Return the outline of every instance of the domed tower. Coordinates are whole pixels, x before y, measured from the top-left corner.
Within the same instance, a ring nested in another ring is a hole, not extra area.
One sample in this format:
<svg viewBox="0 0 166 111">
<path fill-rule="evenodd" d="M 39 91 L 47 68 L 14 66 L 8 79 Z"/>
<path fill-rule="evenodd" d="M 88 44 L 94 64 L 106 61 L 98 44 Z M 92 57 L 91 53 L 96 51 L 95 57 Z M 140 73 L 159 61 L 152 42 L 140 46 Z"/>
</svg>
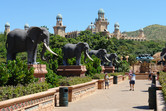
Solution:
<svg viewBox="0 0 166 111">
<path fill-rule="evenodd" d="M 114 32 L 114 37 L 117 37 L 115 38 L 120 39 L 120 35 L 121 35 L 119 28 L 119 23 L 117 21 L 114 25 L 114 30 L 113 34 Z"/>
<path fill-rule="evenodd" d="M 117 27 L 119 27 L 119 23 L 117 21 L 114 25 L 115 29 Z"/>
<path fill-rule="evenodd" d="M 145 37 L 144 32 L 142 27 L 140 30 L 139 28 L 139 33 L 138 37 L 144 38 Z"/>
<path fill-rule="evenodd" d="M 90 30 L 92 33 L 95 32 L 95 26 L 91 21 L 91 23 L 87 28 L 86 30 Z"/>
<path fill-rule="evenodd" d="M 109 23 L 105 17 L 104 19 L 104 14 L 105 14 L 103 9 L 99 9 L 98 12 L 98 18 L 95 19 L 96 32 L 103 32 L 107 31 L 107 27 L 109 24 Z"/>
<path fill-rule="evenodd" d="M 29 24 L 25 24 L 24 26 L 24 30 L 28 30 L 29 28 Z"/>
<path fill-rule="evenodd" d="M 10 24 L 7 22 L 5 25 L 5 30 L 6 36 L 10 31 Z"/>
<path fill-rule="evenodd" d="M 98 19 L 104 19 L 104 10 L 102 8 L 98 10 Z"/>
<path fill-rule="evenodd" d="M 62 17 L 61 13 L 60 15 L 59 13 L 56 17 L 57 23 L 56 21 L 56 26 L 53 27 L 54 31 L 55 36 L 56 35 L 59 35 L 63 37 L 65 37 L 65 30 L 66 26 L 63 26 Z"/>
</svg>

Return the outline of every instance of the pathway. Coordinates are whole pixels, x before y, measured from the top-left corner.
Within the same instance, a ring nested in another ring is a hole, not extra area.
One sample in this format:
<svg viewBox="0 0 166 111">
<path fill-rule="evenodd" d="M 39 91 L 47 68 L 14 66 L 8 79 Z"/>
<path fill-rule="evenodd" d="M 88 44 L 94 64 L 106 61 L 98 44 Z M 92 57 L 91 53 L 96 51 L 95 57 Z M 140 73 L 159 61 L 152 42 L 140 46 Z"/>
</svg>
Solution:
<svg viewBox="0 0 166 111">
<path fill-rule="evenodd" d="M 136 80 L 135 91 L 129 91 L 129 84 L 127 80 L 123 82 L 122 82 L 117 85 L 114 85 L 110 87 L 110 89 L 97 90 L 94 94 L 91 95 L 74 102 L 69 102 L 69 103 L 68 107 L 57 107 L 56 106 L 55 111 L 145 111 L 143 110 L 154 111 L 149 109 L 148 108 L 148 87 L 150 86 L 151 82 L 152 81 L 144 80 Z"/>
</svg>

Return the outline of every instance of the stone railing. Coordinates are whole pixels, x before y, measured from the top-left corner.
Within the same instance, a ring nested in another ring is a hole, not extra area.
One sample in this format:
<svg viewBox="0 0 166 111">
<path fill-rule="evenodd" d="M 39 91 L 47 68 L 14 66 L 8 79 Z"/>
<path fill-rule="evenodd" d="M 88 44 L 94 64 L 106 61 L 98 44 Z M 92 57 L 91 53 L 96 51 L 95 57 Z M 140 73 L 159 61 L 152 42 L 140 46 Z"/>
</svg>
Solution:
<svg viewBox="0 0 166 111">
<path fill-rule="evenodd" d="M 69 96 L 68 94 L 69 98 L 69 102 L 76 101 L 74 100 L 79 100 L 81 98 L 90 94 L 91 94 L 96 91 L 97 87 L 97 80 L 93 80 L 93 81 L 85 83 L 72 86 L 70 86 L 68 87 L 69 91 Z"/>
<path fill-rule="evenodd" d="M 156 101 L 157 111 L 166 111 L 166 103 L 163 96 L 162 87 L 159 82 L 160 81 L 156 81 L 156 89 L 157 87 L 156 94 Z"/>
<path fill-rule="evenodd" d="M 46 91 L 34 94 L 29 95 L 16 98 L 3 101 L 0 102 L 0 111 L 36 111 L 51 111 L 54 107 L 59 106 L 59 87 L 55 87 L 57 88 L 52 88 Z M 68 101 L 71 102 L 81 99 L 81 98 L 91 94 L 95 92 L 98 89 L 103 89 L 105 84 L 104 79 L 102 80 L 94 80 L 90 82 L 85 83 L 71 86 L 65 86 L 69 88 L 68 93 Z M 120 82 L 124 80 L 125 76 L 118 76 L 118 82 Z M 109 81 L 110 86 L 113 85 L 113 77 L 111 77 L 110 76 Z"/>
<path fill-rule="evenodd" d="M 16 98 L 3 101 L 0 102 L 0 111 L 30 111 L 28 110 L 37 111 L 43 111 L 43 110 L 47 111 L 47 110 L 49 111 L 54 108 L 54 104 L 55 92 L 57 91 L 53 90 L 49 90 L 47 91 L 46 91 L 34 94 L 29 95 Z"/>
<path fill-rule="evenodd" d="M 124 75 L 123 77 L 123 75 L 119 75 L 117 76 L 118 78 L 118 82 L 124 81 L 123 80 Z"/>
</svg>

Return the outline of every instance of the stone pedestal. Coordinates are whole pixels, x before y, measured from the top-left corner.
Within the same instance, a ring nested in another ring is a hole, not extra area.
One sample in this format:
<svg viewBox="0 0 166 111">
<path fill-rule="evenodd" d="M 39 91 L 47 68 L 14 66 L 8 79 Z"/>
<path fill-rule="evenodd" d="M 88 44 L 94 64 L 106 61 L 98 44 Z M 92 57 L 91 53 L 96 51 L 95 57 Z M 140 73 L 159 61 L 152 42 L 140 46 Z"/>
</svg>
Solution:
<svg viewBox="0 0 166 111">
<path fill-rule="evenodd" d="M 72 76 L 77 76 L 84 77 L 85 75 L 86 70 L 87 72 L 86 67 L 87 66 L 80 65 L 82 66 L 76 65 L 71 65 L 69 66 L 59 66 L 57 70 L 59 76 L 60 75 L 69 77 Z"/>
<path fill-rule="evenodd" d="M 45 81 L 45 74 L 47 74 L 48 73 L 46 69 L 46 65 L 42 64 L 34 64 L 36 65 L 31 64 L 33 65 L 28 65 L 28 68 L 33 67 L 34 67 L 34 76 L 35 78 L 39 78 L 39 82 L 41 82 Z"/>
<path fill-rule="evenodd" d="M 104 72 L 107 73 L 114 73 L 115 67 L 113 66 L 104 66 L 105 70 Z"/>
<path fill-rule="evenodd" d="M 102 70 L 101 69 L 101 73 L 104 73 L 105 71 L 105 70 L 104 66 L 101 66 Z"/>
</svg>

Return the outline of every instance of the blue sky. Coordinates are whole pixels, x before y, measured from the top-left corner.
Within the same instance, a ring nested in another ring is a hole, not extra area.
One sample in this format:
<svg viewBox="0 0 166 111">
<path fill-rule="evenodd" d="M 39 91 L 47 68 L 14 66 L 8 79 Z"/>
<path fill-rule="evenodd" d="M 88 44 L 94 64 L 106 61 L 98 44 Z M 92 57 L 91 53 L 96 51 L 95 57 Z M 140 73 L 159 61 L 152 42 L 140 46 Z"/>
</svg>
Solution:
<svg viewBox="0 0 166 111">
<path fill-rule="evenodd" d="M 6 22 L 9 22 L 11 26 L 11 30 L 16 29 L 14 28 L 19 28 L 23 29 L 25 24 L 27 23 L 31 26 L 41 26 L 46 25 L 49 29 L 50 32 L 53 33 L 53 28 L 51 27 L 55 26 L 56 22 L 56 17 L 58 13 L 61 13 L 63 18 L 63 23 L 66 27 L 66 32 L 68 32 L 78 30 L 85 30 L 90 23 L 95 21 L 95 18 L 97 18 L 98 10 L 101 8 L 103 8 L 105 12 L 105 17 L 109 20 L 108 31 L 113 32 L 115 22 L 119 22 L 121 31 L 132 31 L 137 30 L 141 28 L 143 28 L 149 25 L 155 24 L 166 25 L 166 0 L 0 0 L 0 32 L 4 32 L 4 26 Z"/>
</svg>

